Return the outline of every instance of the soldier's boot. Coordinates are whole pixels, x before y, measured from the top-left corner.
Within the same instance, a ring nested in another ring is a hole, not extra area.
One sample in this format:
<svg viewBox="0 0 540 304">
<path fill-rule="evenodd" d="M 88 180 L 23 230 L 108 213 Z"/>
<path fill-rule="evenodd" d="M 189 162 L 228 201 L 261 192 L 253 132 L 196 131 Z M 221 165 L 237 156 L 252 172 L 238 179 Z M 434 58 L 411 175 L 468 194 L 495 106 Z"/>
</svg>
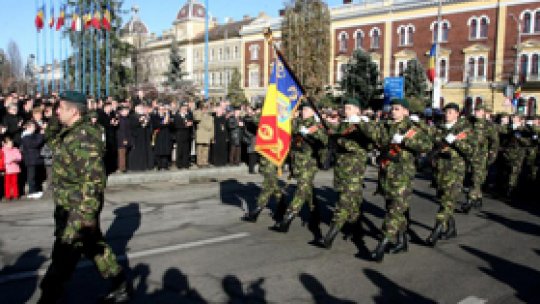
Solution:
<svg viewBox="0 0 540 304">
<path fill-rule="evenodd" d="M 264 209 L 264 207 L 258 206 L 256 209 L 250 212 L 245 214 L 242 218 L 243 222 L 244 221 L 255 223 L 257 220 L 260 214 Z"/>
<path fill-rule="evenodd" d="M 461 205 L 460 209 L 462 213 L 467 214 L 469 213 L 473 205 L 473 199 L 468 199 Z"/>
<path fill-rule="evenodd" d="M 385 253 L 388 249 L 391 244 L 391 241 L 386 237 L 384 237 L 378 244 L 375 250 L 371 252 L 371 256 L 372 260 L 378 262 L 382 262 Z"/>
<path fill-rule="evenodd" d="M 125 303 L 129 302 L 132 296 L 133 292 L 133 287 L 130 281 L 126 277 L 124 272 L 122 272 L 116 276 L 112 278 L 112 283 L 109 291 L 106 295 L 101 298 L 101 303 Z"/>
<path fill-rule="evenodd" d="M 442 236 L 446 239 L 448 240 L 449 239 L 457 237 L 457 230 L 454 217 L 450 217 L 448 220 L 447 225 L 447 229 L 443 234 Z"/>
<path fill-rule="evenodd" d="M 395 254 L 408 251 L 408 241 L 406 231 L 402 231 L 397 234 L 397 242 L 389 250 L 390 253 Z"/>
<path fill-rule="evenodd" d="M 333 243 L 340 230 L 340 228 L 334 223 L 332 223 L 329 230 L 325 236 L 323 240 L 323 246 L 327 249 L 331 249 Z"/>
<path fill-rule="evenodd" d="M 480 210 L 482 208 L 483 204 L 483 199 L 481 198 L 477 198 L 473 203 L 473 207 L 478 210 Z"/>
<path fill-rule="evenodd" d="M 429 237 L 427 238 L 426 243 L 431 246 L 434 247 L 439 239 L 440 239 L 443 232 L 443 224 L 441 221 L 437 221 L 437 222 Z"/>
<path fill-rule="evenodd" d="M 295 217 L 295 216 L 294 212 L 290 211 L 286 211 L 288 212 L 286 213 L 281 221 L 276 223 L 271 229 L 279 232 L 286 233 L 288 232 L 291 224 Z"/>
</svg>

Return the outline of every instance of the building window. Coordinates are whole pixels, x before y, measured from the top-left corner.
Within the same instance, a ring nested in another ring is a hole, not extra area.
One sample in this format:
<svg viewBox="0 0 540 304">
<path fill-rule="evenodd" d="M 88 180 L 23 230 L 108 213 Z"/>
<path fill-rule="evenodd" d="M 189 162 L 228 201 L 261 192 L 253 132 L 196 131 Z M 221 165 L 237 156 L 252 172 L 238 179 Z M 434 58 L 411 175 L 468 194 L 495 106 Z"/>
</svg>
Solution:
<svg viewBox="0 0 540 304">
<path fill-rule="evenodd" d="M 534 29 L 535 33 L 539 33 L 540 31 L 540 10 L 538 10 L 537 12 L 536 10 L 535 17 L 535 25 Z"/>
<path fill-rule="evenodd" d="M 442 30 L 440 38 L 440 42 L 448 42 L 450 24 L 448 20 L 444 20 L 442 21 L 441 22 L 441 28 Z M 439 25 L 438 21 L 434 21 L 431 26 L 431 28 L 433 32 L 433 42 L 437 42 L 439 38 Z"/>
<path fill-rule="evenodd" d="M 400 46 L 413 46 L 415 28 L 414 25 L 410 24 L 408 25 L 401 25 L 398 29 L 399 38 Z"/>
<path fill-rule="evenodd" d="M 536 78 L 538 78 L 539 70 L 539 65 L 538 67 L 539 61 L 539 56 L 538 54 L 534 54 L 532 55 L 531 66 L 531 71 L 530 75 Z"/>
<path fill-rule="evenodd" d="M 347 68 L 347 64 L 345 63 L 339 63 L 337 69 L 337 75 L 336 79 L 338 83 L 339 82 L 343 79 L 343 77 L 346 73 Z"/>
<path fill-rule="evenodd" d="M 253 45 L 249 47 L 250 52 L 250 56 L 251 60 L 258 60 L 259 58 L 259 46 L 257 45 Z"/>
<path fill-rule="evenodd" d="M 221 87 L 223 84 L 223 74 L 221 71 L 219 74 L 219 78 L 218 85 Z"/>
<path fill-rule="evenodd" d="M 522 20 L 523 18 L 523 33 L 527 34 L 532 32 L 531 30 L 532 20 L 532 16 L 531 12 L 525 12 L 523 15 Z"/>
<path fill-rule="evenodd" d="M 401 59 L 396 62 L 395 75 L 396 76 L 403 76 L 405 70 L 406 70 L 408 63 L 409 59 Z"/>
<path fill-rule="evenodd" d="M 230 58 L 230 49 L 231 48 L 227 47 L 225 49 L 225 60 L 229 60 Z"/>
<path fill-rule="evenodd" d="M 536 81 L 540 80 L 539 76 L 540 72 L 540 54 L 536 53 L 524 53 L 526 54 L 521 54 L 519 66 L 519 77 L 521 82 L 525 82 L 529 80 Z"/>
<path fill-rule="evenodd" d="M 342 53 L 346 53 L 348 48 L 348 35 L 346 32 L 342 32 L 339 36 L 339 51 Z"/>
<path fill-rule="evenodd" d="M 240 47 L 236 46 L 234 48 L 234 58 L 237 59 L 240 57 L 239 52 L 239 48 Z"/>
<path fill-rule="evenodd" d="M 477 19 L 475 18 L 476 19 L 472 19 L 470 25 L 470 39 L 474 39 L 476 38 L 477 28 Z"/>
<path fill-rule="evenodd" d="M 475 72 L 475 58 L 470 58 L 468 62 L 467 72 L 467 76 L 469 80 L 474 78 Z"/>
<path fill-rule="evenodd" d="M 487 17 L 482 17 L 480 20 L 480 33 L 479 38 L 487 38 L 488 36 L 488 21 Z"/>
<path fill-rule="evenodd" d="M 223 59 L 223 49 L 221 48 L 219 48 L 218 53 L 218 61 L 224 60 Z"/>
<path fill-rule="evenodd" d="M 446 81 L 447 77 L 447 71 L 448 67 L 447 60 L 448 59 L 444 58 L 440 60 L 439 71 L 440 69 L 439 78 L 441 79 L 445 81 Z"/>
<path fill-rule="evenodd" d="M 478 78 L 484 78 L 485 76 L 485 61 L 484 57 L 479 57 L 478 60 L 478 68 L 477 66 L 478 73 L 477 71 Z"/>
<path fill-rule="evenodd" d="M 483 56 L 478 56 L 476 57 L 469 57 L 467 60 L 467 67 L 466 72 L 467 70 L 466 79 L 464 80 L 471 82 L 485 82 L 487 73 L 487 57 Z"/>
<path fill-rule="evenodd" d="M 249 71 L 249 87 L 251 88 L 255 88 L 259 87 L 260 83 L 259 78 L 259 73 L 258 69 L 253 69 Z"/>
<path fill-rule="evenodd" d="M 373 28 L 370 33 L 371 39 L 371 48 L 374 49 L 378 49 L 380 44 L 380 30 L 377 28 Z"/>
<path fill-rule="evenodd" d="M 364 38 L 364 34 L 361 30 L 357 30 L 355 34 L 355 49 L 362 49 L 363 47 L 362 48 Z"/>
<path fill-rule="evenodd" d="M 490 19 L 486 16 L 484 15 L 479 17 L 473 16 L 468 20 L 469 30 L 469 38 L 472 39 L 486 39 L 488 36 L 488 29 L 490 21 Z"/>
<path fill-rule="evenodd" d="M 212 49 L 210 55 L 210 61 L 213 61 L 215 57 L 215 51 L 216 50 Z"/>
</svg>

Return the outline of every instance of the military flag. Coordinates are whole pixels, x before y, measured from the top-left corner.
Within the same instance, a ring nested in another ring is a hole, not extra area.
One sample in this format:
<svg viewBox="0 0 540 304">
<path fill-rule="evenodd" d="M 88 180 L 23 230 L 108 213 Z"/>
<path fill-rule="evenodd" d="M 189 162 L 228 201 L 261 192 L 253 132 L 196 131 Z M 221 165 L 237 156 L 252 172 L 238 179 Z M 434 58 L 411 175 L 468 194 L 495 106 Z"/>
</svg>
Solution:
<svg viewBox="0 0 540 304">
<path fill-rule="evenodd" d="M 437 46 L 436 43 L 434 43 L 431 48 L 429 56 L 429 66 L 427 72 L 428 79 L 432 82 L 435 80 L 436 74 L 436 61 L 435 63 L 436 57 L 436 50 Z"/>
<path fill-rule="evenodd" d="M 53 28 L 55 24 L 54 11 L 54 6 L 51 6 L 49 21 L 49 27 L 52 29 Z"/>
<path fill-rule="evenodd" d="M 37 31 L 40 31 L 44 26 L 44 13 L 45 7 L 43 4 L 38 10 L 35 19 L 35 24 Z"/>
<path fill-rule="evenodd" d="M 92 25 L 95 29 L 99 30 L 101 27 L 101 15 L 98 9 L 95 9 L 94 14 L 92 20 Z"/>
<path fill-rule="evenodd" d="M 282 166 L 289 152 L 291 143 L 292 123 L 292 119 L 298 105 L 304 97 L 304 91 L 279 51 L 276 50 L 276 56 L 268 86 L 256 137 L 256 151 L 275 165 Z"/>
<path fill-rule="evenodd" d="M 109 31 L 111 30 L 111 18 L 110 7 L 108 4 L 107 7 L 104 12 L 103 14 L 102 21 L 102 26 L 104 30 Z"/>
<path fill-rule="evenodd" d="M 64 4 L 61 8 L 58 19 L 57 20 L 56 25 L 56 29 L 57 31 L 61 29 L 64 26 L 65 22 L 65 11 L 66 7 Z"/>
<path fill-rule="evenodd" d="M 89 9 L 87 9 L 83 17 L 84 27 L 85 31 L 86 30 L 91 27 L 92 23 L 92 17 L 91 13 Z"/>
<path fill-rule="evenodd" d="M 72 15 L 71 26 L 71 30 L 74 31 L 80 31 L 81 29 L 81 19 L 79 15 L 80 13 L 79 7 L 76 7 Z"/>
</svg>

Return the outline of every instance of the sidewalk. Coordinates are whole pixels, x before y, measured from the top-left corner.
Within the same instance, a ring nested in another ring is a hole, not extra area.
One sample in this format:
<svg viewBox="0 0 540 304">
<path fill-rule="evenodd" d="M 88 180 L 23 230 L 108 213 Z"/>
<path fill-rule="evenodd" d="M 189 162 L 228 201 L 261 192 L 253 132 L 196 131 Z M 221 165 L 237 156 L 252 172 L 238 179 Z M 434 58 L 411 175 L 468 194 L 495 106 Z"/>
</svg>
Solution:
<svg viewBox="0 0 540 304">
<path fill-rule="evenodd" d="M 116 173 L 113 174 L 108 177 L 107 186 L 131 185 L 158 182 L 171 182 L 188 184 L 200 180 L 216 178 L 222 178 L 231 176 L 246 175 L 248 174 L 248 167 L 243 164 L 239 166 L 213 167 L 197 169 L 197 168 L 179 170 L 175 168 L 168 171 L 156 171 L 156 170 L 140 172 Z"/>
</svg>

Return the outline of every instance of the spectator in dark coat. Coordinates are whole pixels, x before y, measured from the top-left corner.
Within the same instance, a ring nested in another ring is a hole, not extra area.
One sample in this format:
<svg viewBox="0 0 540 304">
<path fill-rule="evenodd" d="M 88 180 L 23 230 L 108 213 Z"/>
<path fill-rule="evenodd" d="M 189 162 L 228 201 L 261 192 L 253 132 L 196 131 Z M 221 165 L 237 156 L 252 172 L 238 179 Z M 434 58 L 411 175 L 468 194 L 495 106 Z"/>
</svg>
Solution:
<svg viewBox="0 0 540 304">
<path fill-rule="evenodd" d="M 230 146 L 229 159 L 229 163 L 233 165 L 239 165 L 241 158 L 241 148 L 244 126 L 244 122 L 241 116 L 241 112 L 240 108 L 235 108 L 232 116 L 228 118 L 229 140 Z"/>
<path fill-rule="evenodd" d="M 176 152 L 176 164 L 177 168 L 182 169 L 189 169 L 190 164 L 191 141 L 193 126 L 193 116 L 188 110 L 188 106 L 184 104 L 180 108 L 179 112 L 175 115 L 174 120 L 175 127 L 176 131 L 176 141 L 177 145 Z"/>
<path fill-rule="evenodd" d="M 130 117 L 131 139 L 132 137 L 131 147 L 128 159 L 128 169 L 131 171 L 141 171 L 148 170 L 153 168 L 153 159 L 151 146 L 152 130 L 150 123 L 150 119 L 149 115 L 145 113 L 144 105 L 140 104 L 135 107 L 135 111 Z"/>
<path fill-rule="evenodd" d="M 118 126 L 116 136 L 117 140 L 118 156 L 118 170 L 124 173 L 127 169 L 127 159 L 131 142 L 131 132 L 129 114 L 129 108 L 122 107 L 119 109 Z"/>
<path fill-rule="evenodd" d="M 118 150 L 116 136 L 116 132 L 118 121 L 116 117 L 116 113 L 113 111 L 113 107 L 110 102 L 106 102 L 103 107 L 103 109 L 98 109 L 98 123 L 103 127 L 105 132 L 106 148 L 104 159 L 106 170 L 107 175 L 116 171 L 117 167 L 117 157 Z"/>
<path fill-rule="evenodd" d="M 10 103 L 7 107 L 7 111 L 3 118 L 2 125 L 6 127 L 5 135 L 13 139 L 15 146 L 20 146 L 21 130 L 23 121 L 17 114 L 18 109 L 16 103 Z"/>
<path fill-rule="evenodd" d="M 171 118 L 169 110 L 163 105 L 159 105 L 158 112 L 152 115 L 152 119 L 153 135 L 152 139 L 155 157 L 157 165 L 157 169 L 159 170 L 163 169 L 168 170 L 170 165 L 169 162 L 172 152 L 172 137 L 170 129 L 171 127 Z"/>
<path fill-rule="evenodd" d="M 227 120 L 224 109 L 221 107 L 216 107 L 215 111 L 214 124 L 214 142 L 212 146 L 213 164 L 215 166 L 225 166 L 227 163 L 228 157 L 228 139 L 227 124 Z"/>
<path fill-rule="evenodd" d="M 27 172 L 27 180 L 29 188 L 28 197 L 36 199 L 40 198 L 43 194 L 41 187 L 41 180 L 40 175 L 44 162 L 40 152 L 44 144 L 44 137 L 43 132 L 36 132 L 36 125 L 34 121 L 30 121 L 25 124 L 23 133 L 22 134 L 21 144 L 23 157 Z"/>
</svg>

